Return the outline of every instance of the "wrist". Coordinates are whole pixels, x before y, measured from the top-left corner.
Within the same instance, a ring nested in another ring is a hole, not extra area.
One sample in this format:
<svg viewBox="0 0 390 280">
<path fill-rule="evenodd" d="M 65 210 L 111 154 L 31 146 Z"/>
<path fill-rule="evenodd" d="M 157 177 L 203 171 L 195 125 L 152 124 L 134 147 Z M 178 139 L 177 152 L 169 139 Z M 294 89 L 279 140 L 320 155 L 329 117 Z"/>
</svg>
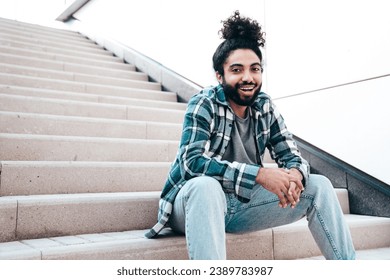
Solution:
<svg viewBox="0 0 390 280">
<path fill-rule="evenodd" d="M 303 175 L 299 169 L 295 168 L 291 168 L 290 171 L 291 172 L 297 176 L 298 176 L 299 180 L 302 181 L 304 177 L 303 176 Z"/>
<path fill-rule="evenodd" d="M 264 173 L 265 169 L 264 171 L 264 167 L 260 167 L 259 169 L 256 177 L 255 180 L 257 184 L 262 185 L 263 181 Z"/>
</svg>

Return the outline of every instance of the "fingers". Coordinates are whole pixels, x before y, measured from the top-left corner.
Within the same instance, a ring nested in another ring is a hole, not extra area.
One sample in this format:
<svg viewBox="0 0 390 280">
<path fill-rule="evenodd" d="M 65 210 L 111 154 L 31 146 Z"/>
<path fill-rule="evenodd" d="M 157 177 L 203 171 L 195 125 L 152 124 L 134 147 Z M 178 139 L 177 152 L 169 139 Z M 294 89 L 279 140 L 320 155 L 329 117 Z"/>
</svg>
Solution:
<svg viewBox="0 0 390 280">
<path fill-rule="evenodd" d="M 294 208 L 299 201 L 300 193 L 300 189 L 295 186 L 297 185 L 293 182 L 290 183 L 289 192 L 291 195 L 293 202 L 291 202 L 291 207 Z"/>
<path fill-rule="evenodd" d="M 279 207 L 284 208 L 285 208 L 290 204 L 295 207 L 297 196 L 295 192 L 295 188 L 291 188 L 291 181 L 295 178 L 289 175 L 289 170 L 283 169 L 282 170 L 286 174 L 282 176 L 283 180 L 282 181 L 282 186 L 280 186 L 280 189 L 276 193 L 279 199 Z"/>
<path fill-rule="evenodd" d="M 299 189 L 302 190 L 304 189 L 302 182 L 300 179 L 300 178 L 297 177 L 291 174 L 290 173 L 289 180 L 290 182 L 294 182 Z"/>
<path fill-rule="evenodd" d="M 284 187 L 283 186 L 277 194 L 278 197 L 280 202 L 279 203 L 279 207 L 286 208 L 288 204 L 287 203 L 288 189 Z"/>
<path fill-rule="evenodd" d="M 302 183 L 301 185 L 297 184 L 295 180 L 289 182 L 289 186 L 286 193 L 286 191 L 281 191 L 280 195 L 278 195 L 280 201 L 279 204 L 280 207 L 285 208 L 290 204 L 291 204 L 291 208 L 295 208 L 295 206 L 299 203 L 301 191 L 301 187 L 303 189 Z"/>
<path fill-rule="evenodd" d="M 256 178 L 256 182 L 261 185 L 266 189 L 271 192 L 277 195 L 279 199 L 279 206 L 285 208 L 290 204 L 293 209 L 299 201 L 300 194 L 303 187 L 301 180 L 302 176 L 295 168 L 290 170 L 281 168 L 273 169 L 261 168 Z"/>
</svg>

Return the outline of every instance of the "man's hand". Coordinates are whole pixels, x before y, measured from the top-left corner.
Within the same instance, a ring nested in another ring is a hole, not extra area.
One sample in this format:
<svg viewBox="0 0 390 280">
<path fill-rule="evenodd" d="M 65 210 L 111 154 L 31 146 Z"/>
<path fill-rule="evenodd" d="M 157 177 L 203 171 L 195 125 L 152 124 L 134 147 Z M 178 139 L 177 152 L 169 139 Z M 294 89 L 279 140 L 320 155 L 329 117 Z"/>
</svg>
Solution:
<svg viewBox="0 0 390 280">
<path fill-rule="evenodd" d="M 298 202 L 301 193 L 303 189 L 302 180 L 302 176 L 300 172 L 296 169 L 292 169 L 288 170 L 280 168 L 260 168 L 259 172 L 256 178 L 256 182 L 271 192 L 276 194 L 280 201 L 278 206 L 285 208 L 290 204 L 293 209 Z"/>
<path fill-rule="evenodd" d="M 304 189 L 302 182 L 303 177 L 301 173 L 297 169 L 293 168 L 289 170 L 288 170 L 290 175 L 294 176 L 299 179 L 300 185 L 297 185 L 294 180 L 290 182 L 289 193 L 294 196 L 296 203 L 300 202 L 299 201 L 299 198 L 301 194 Z M 294 205 L 290 206 L 293 208 L 294 208 L 296 204 Z"/>
</svg>

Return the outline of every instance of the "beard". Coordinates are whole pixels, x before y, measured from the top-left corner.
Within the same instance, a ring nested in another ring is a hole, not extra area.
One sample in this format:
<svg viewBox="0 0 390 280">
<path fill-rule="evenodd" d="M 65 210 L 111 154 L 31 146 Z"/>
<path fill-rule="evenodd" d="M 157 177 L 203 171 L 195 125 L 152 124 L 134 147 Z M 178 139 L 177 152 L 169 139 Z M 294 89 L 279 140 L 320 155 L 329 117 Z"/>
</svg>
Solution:
<svg viewBox="0 0 390 280">
<path fill-rule="evenodd" d="M 250 96 L 247 96 L 241 97 L 238 90 L 241 86 L 248 85 L 256 85 L 252 83 L 246 83 L 246 82 L 239 84 L 237 83 L 234 87 L 230 85 L 229 86 L 223 78 L 223 82 L 222 85 L 225 95 L 228 99 L 241 106 L 251 106 L 259 95 L 261 89 L 261 85 L 255 90 L 253 95 L 249 97 Z"/>
</svg>

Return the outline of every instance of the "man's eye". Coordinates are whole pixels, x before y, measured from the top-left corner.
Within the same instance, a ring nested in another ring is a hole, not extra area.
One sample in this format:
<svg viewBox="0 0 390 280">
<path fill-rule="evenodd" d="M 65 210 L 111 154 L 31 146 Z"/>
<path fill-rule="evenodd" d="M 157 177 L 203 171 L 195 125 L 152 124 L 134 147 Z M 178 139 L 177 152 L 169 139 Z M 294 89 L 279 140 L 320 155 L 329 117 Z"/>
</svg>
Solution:
<svg viewBox="0 0 390 280">
<path fill-rule="evenodd" d="M 241 69 L 239 68 L 232 68 L 232 70 L 230 71 L 235 72 L 240 72 Z"/>
</svg>

